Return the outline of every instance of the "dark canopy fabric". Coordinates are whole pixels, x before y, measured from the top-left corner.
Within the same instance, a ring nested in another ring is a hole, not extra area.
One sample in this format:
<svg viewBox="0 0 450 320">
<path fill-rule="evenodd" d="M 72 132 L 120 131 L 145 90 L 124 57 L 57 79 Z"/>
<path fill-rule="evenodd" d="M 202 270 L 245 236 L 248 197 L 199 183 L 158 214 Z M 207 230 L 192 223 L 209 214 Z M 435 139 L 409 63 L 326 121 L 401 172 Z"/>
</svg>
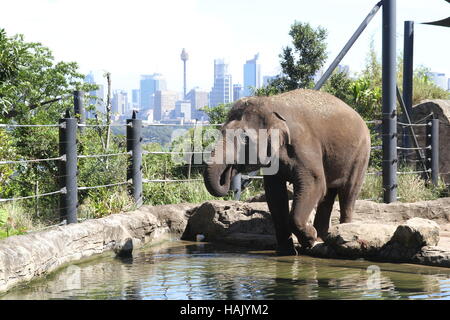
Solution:
<svg viewBox="0 0 450 320">
<path fill-rule="evenodd" d="M 450 27 L 450 17 L 448 17 L 444 19 L 431 22 L 425 22 L 421 24 L 437 25 L 436 26 Z M 450 4 L 450 0 L 445 0 L 446 2 Z"/>
<path fill-rule="evenodd" d="M 440 20 L 431 22 L 424 22 L 423 24 L 435 25 L 437 26 L 450 27 L 450 17 Z"/>
</svg>

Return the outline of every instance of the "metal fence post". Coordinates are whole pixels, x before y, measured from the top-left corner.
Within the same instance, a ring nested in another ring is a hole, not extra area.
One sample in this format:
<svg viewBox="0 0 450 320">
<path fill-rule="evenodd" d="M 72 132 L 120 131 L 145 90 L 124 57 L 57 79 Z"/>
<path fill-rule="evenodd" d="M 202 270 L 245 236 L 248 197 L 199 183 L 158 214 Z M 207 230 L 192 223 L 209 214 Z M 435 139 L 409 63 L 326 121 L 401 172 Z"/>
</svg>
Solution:
<svg viewBox="0 0 450 320">
<path fill-rule="evenodd" d="M 412 107 L 413 85 L 413 51 L 414 29 L 414 21 L 404 21 L 404 48 L 403 53 L 404 57 L 403 64 L 403 99 L 405 106 L 406 111 L 411 118 L 412 112 Z M 408 148 L 411 146 L 411 142 L 408 136 L 408 131 L 406 127 L 403 130 L 404 137 L 403 141 L 403 145 Z"/>
<path fill-rule="evenodd" d="M 77 178 L 77 146 L 76 142 L 77 126 L 77 118 L 71 118 L 69 112 L 67 111 L 64 119 L 60 119 L 59 138 L 59 152 L 60 156 L 64 156 L 64 160 L 60 161 L 59 166 L 59 181 L 61 189 L 65 188 L 65 192 L 60 195 L 60 213 L 61 221 L 65 220 L 68 224 L 73 223 L 77 223 L 78 191 Z"/>
<path fill-rule="evenodd" d="M 74 110 L 75 116 L 78 120 L 78 123 L 83 124 L 85 124 L 85 118 L 84 99 L 84 92 L 82 91 L 76 90 L 73 92 L 74 100 Z M 82 131 L 84 127 L 80 127 L 80 131 Z"/>
<path fill-rule="evenodd" d="M 396 94 L 396 0 L 383 0 L 382 25 L 382 122 L 383 168 L 383 184 L 384 194 L 383 198 L 385 203 L 395 202 L 397 199 L 397 166 L 398 162 L 397 155 L 397 135 Z"/>
<path fill-rule="evenodd" d="M 439 178 L 439 119 L 432 119 L 429 123 L 426 128 L 427 128 L 426 132 L 427 140 L 426 138 L 428 148 L 427 149 L 427 169 L 431 169 L 431 181 L 433 185 L 437 186 Z"/>
<path fill-rule="evenodd" d="M 141 136 L 142 120 L 136 119 L 136 113 L 137 112 L 133 111 L 132 119 L 127 119 L 127 127 L 126 131 L 127 139 L 127 150 L 132 152 L 129 162 L 127 174 L 127 179 L 132 180 L 132 184 L 130 192 L 134 199 L 136 206 L 139 207 L 143 204 L 142 181 L 142 149 L 141 144 L 142 138 Z"/>
</svg>

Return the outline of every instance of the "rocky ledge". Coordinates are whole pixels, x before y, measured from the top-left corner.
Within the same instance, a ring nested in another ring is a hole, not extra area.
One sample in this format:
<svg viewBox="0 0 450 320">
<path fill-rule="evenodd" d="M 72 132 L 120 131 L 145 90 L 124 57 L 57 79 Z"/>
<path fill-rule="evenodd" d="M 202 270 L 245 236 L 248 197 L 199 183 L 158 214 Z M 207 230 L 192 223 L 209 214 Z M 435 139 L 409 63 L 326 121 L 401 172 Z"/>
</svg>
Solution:
<svg viewBox="0 0 450 320">
<path fill-rule="evenodd" d="M 332 214 L 332 226 L 327 237 L 323 242 L 315 244 L 313 248 L 306 249 L 298 248 L 301 254 L 327 258 L 362 258 L 380 261 L 403 262 L 450 267 L 450 218 L 450 198 L 445 198 L 434 201 L 411 203 L 379 204 L 367 201 L 358 201 L 356 205 L 354 223 L 338 224 L 339 211 L 336 205 Z M 187 240 L 194 240 L 200 233 L 206 241 L 225 243 L 257 249 L 273 249 L 277 246 L 273 224 L 266 204 L 261 202 L 246 203 L 231 201 L 209 201 L 192 210 L 183 238 Z"/>
</svg>

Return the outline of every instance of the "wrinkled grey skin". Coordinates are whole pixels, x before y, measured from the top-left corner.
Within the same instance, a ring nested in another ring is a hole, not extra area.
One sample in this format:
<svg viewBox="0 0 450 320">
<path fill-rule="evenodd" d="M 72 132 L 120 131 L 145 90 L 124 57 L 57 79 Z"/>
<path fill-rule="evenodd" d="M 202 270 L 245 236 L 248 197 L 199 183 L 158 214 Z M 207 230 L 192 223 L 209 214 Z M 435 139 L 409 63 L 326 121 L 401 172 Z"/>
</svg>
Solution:
<svg viewBox="0 0 450 320">
<path fill-rule="evenodd" d="M 327 93 L 311 90 L 300 89 L 270 97 L 251 97 L 241 99 L 234 104 L 222 129 L 239 128 L 246 130 L 250 128 L 279 129 L 281 133 L 279 151 L 279 170 L 277 174 L 264 176 L 266 198 L 275 226 L 278 246 L 277 251 L 279 255 L 291 255 L 296 254 L 292 239 L 292 233 L 296 235 L 302 247 L 311 247 L 318 238 L 324 239 L 328 233 L 331 212 L 336 195 L 339 195 L 340 213 L 340 223 L 351 222 L 355 202 L 362 186 L 370 154 L 370 134 L 365 122 L 354 110 L 339 99 Z M 209 163 L 204 172 L 205 186 L 212 195 L 223 196 L 229 191 L 231 178 L 238 172 L 247 172 L 261 166 L 255 165 L 232 165 Z M 294 188 L 294 196 L 291 210 L 289 210 L 286 182 L 292 183 Z M 309 222 L 311 213 L 317 205 L 317 209 L 313 225 Z"/>
</svg>

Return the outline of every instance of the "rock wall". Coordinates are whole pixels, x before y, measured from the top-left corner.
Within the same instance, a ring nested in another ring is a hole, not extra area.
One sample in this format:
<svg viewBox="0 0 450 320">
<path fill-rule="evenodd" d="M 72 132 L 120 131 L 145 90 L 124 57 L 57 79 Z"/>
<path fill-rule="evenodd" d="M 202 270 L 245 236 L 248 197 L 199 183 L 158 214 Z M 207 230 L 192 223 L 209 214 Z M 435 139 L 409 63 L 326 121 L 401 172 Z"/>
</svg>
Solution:
<svg viewBox="0 0 450 320">
<path fill-rule="evenodd" d="M 47 230 L 18 236 L 13 236 L 0 241 L 0 292 L 4 291 L 21 282 L 28 281 L 46 274 L 72 262 L 98 254 L 113 250 L 119 255 L 129 254 L 131 250 L 152 242 L 159 241 L 171 235 L 179 238 L 184 231 L 187 223 L 187 215 L 197 205 L 191 204 L 181 204 L 150 207 L 145 205 L 138 210 L 128 213 L 111 215 L 107 217 L 64 226 L 55 227 Z"/>
</svg>

